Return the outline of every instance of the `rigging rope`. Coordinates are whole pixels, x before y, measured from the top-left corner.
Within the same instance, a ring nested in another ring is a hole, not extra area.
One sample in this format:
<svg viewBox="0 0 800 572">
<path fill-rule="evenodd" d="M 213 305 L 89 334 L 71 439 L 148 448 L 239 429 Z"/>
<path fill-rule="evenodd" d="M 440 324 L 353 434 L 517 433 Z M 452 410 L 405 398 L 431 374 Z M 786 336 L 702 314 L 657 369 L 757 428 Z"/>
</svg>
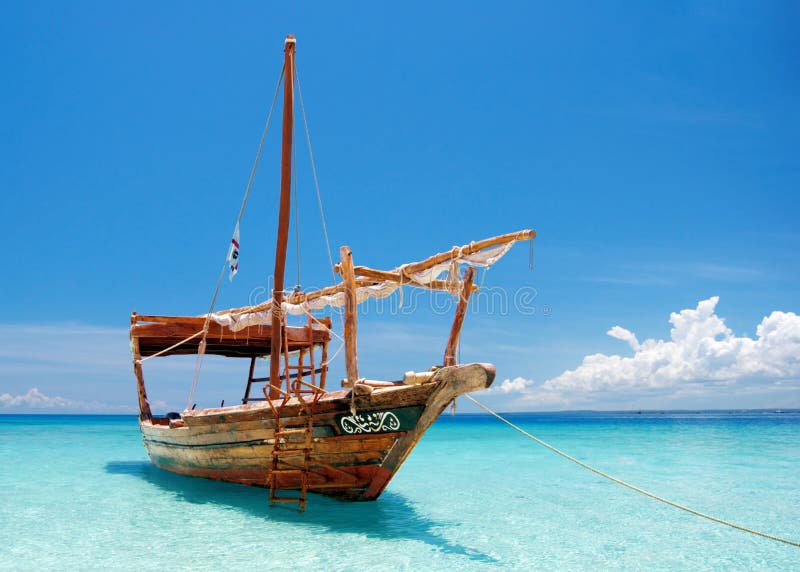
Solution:
<svg viewBox="0 0 800 572">
<path fill-rule="evenodd" d="M 274 95 L 269 110 L 265 126 L 262 134 L 257 152 L 248 182 L 237 220 L 237 225 L 241 221 L 255 176 L 263 149 L 265 139 L 269 129 L 271 119 L 285 71 L 285 66 L 282 66 Z"/>
<path fill-rule="evenodd" d="M 188 410 L 192 405 L 197 384 L 199 380 L 199 376 L 205 352 L 207 335 L 209 327 L 212 312 L 215 306 L 224 276 L 225 270 L 228 268 L 227 257 L 221 269 L 209 310 L 204 321 L 204 325 L 202 331 L 202 337 L 198 345 L 198 351 L 193 376 L 192 384 L 190 390 L 186 409 Z"/>
<path fill-rule="evenodd" d="M 155 353 L 140 359 L 140 363 L 141 363 L 155 357 L 158 357 L 165 354 L 195 338 L 203 334 L 203 329 L 186 338 L 166 348 Z"/>
<path fill-rule="evenodd" d="M 186 409 L 191 407 L 198 382 L 206 346 L 206 340 L 211 317 L 217 300 L 228 263 L 228 253 L 229 245 L 226 245 L 226 257 L 221 270 L 204 324 L 202 331 L 202 338 L 199 343 L 193 378 Z M 263 130 L 254 162 L 234 229 L 237 229 L 241 221 L 252 186 L 269 128 L 273 112 L 285 71 L 285 66 L 282 66 L 274 95 L 269 110 L 265 126 Z"/>
<path fill-rule="evenodd" d="M 293 121 L 292 153 L 293 167 L 292 171 L 296 174 L 293 178 L 293 196 L 295 220 L 295 244 L 296 252 L 297 278 L 295 290 L 300 290 L 301 284 L 301 259 L 299 226 L 299 206 L 297 186 L 298 186 L 297 178 L 297 160 L 296 137 L 296 125 Z"/>
<path fill-rule="evenodd" d="M 669 500 L 612 476 L 589 465 L 575 458 L 534 436 L 508 420 L 478 401 L 468 394 L 464 394 L 464 396 L 488 413 L 528 438 L 550 450 L 560 456 L 600 476 L 622 486 L 673 507 L 700 517 L 744 532 L 800 548 L 800 542 L 783 538 L 739 525 L 701 512 Z"/>
<path fill-rule="evenodd" d="M 317 173 L 312 149 L 309 129 L 300 84 L 298 69 L 295 63 L 295 77 L 304 125 L 312 172 L 321 219 L 332 276 L 335 278 L 334 265 L 324 211 L 323 204 L 321 198 Z"/>
<path fill-rule="evenodd" d="M 294 73 L 301 110 L 306 137 L 308 150 L 316 196 L 319 209 L 328 258 L 333 282 L 337 281 L 330 242 L 323 205 L 321 197 L 317 172 L 311 143 L 310 132 L 306 115 L 300 82 L 298 68 L 295 61 Z M 344 322 L 343 314 L 341 308 L 337 308 L 335 312 L 338 317 L 339 327 L 344 328 Z"/>
</svg>

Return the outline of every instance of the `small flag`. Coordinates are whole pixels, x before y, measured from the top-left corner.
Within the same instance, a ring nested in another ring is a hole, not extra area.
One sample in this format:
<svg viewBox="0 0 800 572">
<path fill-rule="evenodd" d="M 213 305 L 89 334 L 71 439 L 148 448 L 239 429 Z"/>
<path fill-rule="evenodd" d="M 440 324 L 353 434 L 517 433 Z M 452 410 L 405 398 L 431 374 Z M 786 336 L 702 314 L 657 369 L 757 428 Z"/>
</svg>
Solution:
<svg viewBox="0 0 800 572">
<path fill-rule="evenodd" d="M 232 238 L 227 260 L 230 269 L 229 280 L 232 281 L 238 270 L 239 248 L 239 223 L 237 222 L 234 233 Z"/>
</svg>

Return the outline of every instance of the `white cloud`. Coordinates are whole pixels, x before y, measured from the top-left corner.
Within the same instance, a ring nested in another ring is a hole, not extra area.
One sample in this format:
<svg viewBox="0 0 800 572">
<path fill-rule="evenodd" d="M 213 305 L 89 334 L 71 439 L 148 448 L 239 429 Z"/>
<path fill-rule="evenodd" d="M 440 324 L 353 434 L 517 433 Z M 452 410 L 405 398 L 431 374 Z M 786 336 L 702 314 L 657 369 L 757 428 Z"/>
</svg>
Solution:
<svg viewBox="0 0 800 572">
<path fill-rule="evenodd" d="M 528 386 L 524 396 L 524 402 L 543 406 L 557 404 L 568 405 L 597 403 L 624 395 L 632 398 L 657 395 L 669 399 L 712 394 L 719 392 L 744 396 L 759 391 L 785 392 L 800 388 L 797 382 L 800 378 L 800 316 L 792 312 L 775 311 L 762 319 L 756 330 L 756 338 L 736 336 L 715 311 L 719 298 L 715 296 L 699 302 L 695 309 L 685 309 L 670 316 L 672 327 L 669 340 L 649 339 L 639 343 L 634 333 L 617 325 L 610 329 L 607 334 L 628 343 L 634 351 L 633 357 L 599 354 L 587 355 L 579 367 L 565 372 L 535 387 Z M 794 401 L 798 394 L 794 391 Z"/>
<path fill-rule="evenodd" d="M 633 332 L 619 326 L 613 326 L 606 334 L 610 336 L 627 342 L 635 352 L 640 349 L 640 345 L 637 338 Z"/>
<path fill-rule="evenodd" d="M 505 379 L 501 384 L 492 386 L 487 392 L 506 394 L 513 393 L 521 393 L 534 382 L 532 380 L 521 377 L 517 377 L 513 379 Z"/>
<path fill-rule="evenodd" d="M 51 397 L 43 393 L 36 387 L 32 387 L 25 394 L 13 395 L 6 393 L 0 394 L 0 406 L 6 409 L 30 411 L 31 410 L 59 410 L 63 412 L 95 412 L 132 413 L 136 410 L 129 406 L 114 406 L 94 401 L 87 402 L 69 399 L 57 396 Z"/>
<path fill-rule="evenodd" d="M 0 396 L 0 410 L 10 409 L 10 402 L 15 399 L 14 411 L 31 410 L 27 403 L 37 399 L 31 388 L 46 396 L 58 396 L 36 403 L 40 411 L 55 410 L 61 398 L 65 404 L 59 410 L 92 413 L 133 412 L 136 407 L 136 384 L 133 372 L 127 328 L 108 327 L 74 323 L 30 324 L 0 324 Z M 144 366 L 148 392 L 153 409 L 157 411 L 182 409 L 185 405 L 194 370 L 194 356 L 175 356 L 170 358 L 149 360 Z M 200 406 L 219 404 L 222 399 L 236 399 L 247 375 L 247 363 L 214 356 L 207 356 L 196 398 Z M 232 375 L 242 383 L 234 389 L 231 383 Z"/>
</svg>

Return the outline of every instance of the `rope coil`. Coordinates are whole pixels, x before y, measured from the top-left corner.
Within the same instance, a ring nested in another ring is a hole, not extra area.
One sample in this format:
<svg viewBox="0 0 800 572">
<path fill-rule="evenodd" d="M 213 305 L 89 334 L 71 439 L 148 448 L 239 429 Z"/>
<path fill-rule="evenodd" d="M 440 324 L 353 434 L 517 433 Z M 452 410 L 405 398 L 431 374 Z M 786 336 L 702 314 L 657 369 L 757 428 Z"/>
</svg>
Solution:
<svg viewBox="0 0 800 572">
<path fill-rule="evenodd" d="M 612 476 L 573 457 L 536 437 L 503 417 L 468 394 L 463 395 L 486 412 L 525 436 L 562 457 L 598 475 L 615 483 L 665 504 L 697 516 L 744 532 L 796 547 L 800 547 L 800 542 L 794 541 L 742 526 L 701 512 L 669 500 Z"/>
</svg>

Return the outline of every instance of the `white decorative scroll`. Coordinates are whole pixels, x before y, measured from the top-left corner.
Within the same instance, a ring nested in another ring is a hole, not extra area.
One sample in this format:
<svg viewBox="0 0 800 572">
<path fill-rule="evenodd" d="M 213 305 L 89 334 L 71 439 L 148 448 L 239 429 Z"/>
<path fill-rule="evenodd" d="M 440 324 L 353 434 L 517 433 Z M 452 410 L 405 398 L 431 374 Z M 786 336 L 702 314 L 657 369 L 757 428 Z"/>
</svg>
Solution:
<svg viewBox="0 0 800 572">
<path fill-rule="evenodd" d="M 400 426 L 400 422 L 397 416 L 392 412 L 368 412 L 342 417 L 339 422 L 343 431 L 348 434 L 374 433 L 399 430 Z"/>
</svg>

